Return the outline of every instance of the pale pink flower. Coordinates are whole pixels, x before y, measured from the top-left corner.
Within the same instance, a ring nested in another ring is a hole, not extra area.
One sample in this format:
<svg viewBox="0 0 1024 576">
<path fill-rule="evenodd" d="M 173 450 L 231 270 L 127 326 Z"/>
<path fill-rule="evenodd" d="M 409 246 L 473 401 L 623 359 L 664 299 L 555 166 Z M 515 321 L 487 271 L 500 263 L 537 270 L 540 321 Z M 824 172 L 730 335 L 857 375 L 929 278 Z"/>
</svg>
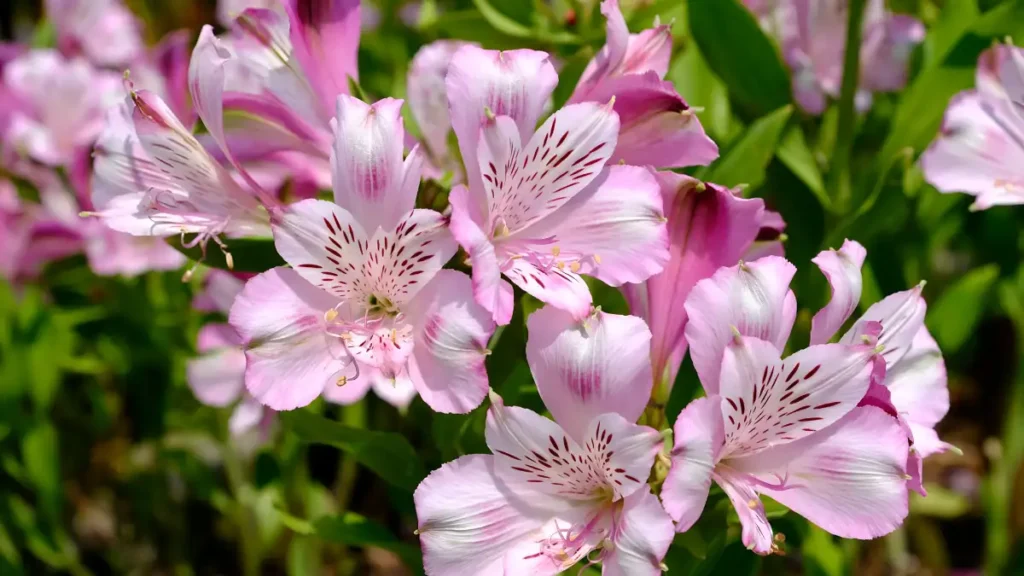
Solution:
<svg viewBox="0 0 1024 576">
<path fill-rule="evenodd" d="M 236 19 L 246 10 L 251 8 L 260 9 L 274 9 L 280 7 L 280 0 L 218 0 L 217 5 L 217 22 L 225 27 L 230 27 L 234 24 Z"/>
<path fill-rule="evenodd" d="M 762 26 L 777 37 L 782 47 L 784 58 L 791 70 L 794 95 L 801 108 L 812 114 L 822 114 L 828 98 L 839 98 L 843 72 L 848 0 L 781 0 L 756 2 L 748 0 L 747 5 L 761 18 Z M 859 90 L 857 94 L 858 109 L 869 108 L 872 93 L 898 91 L 905 85 L 910 56 L 915 46 L 923 41 L 925 30 L 921 22 L 909 16 L 890 13 L 885 7 L 884 0 L 868 0 L 864 15 L 860 54 Z"/>
<path fill-rule="evenodd" d="M 604 575 L 657 575 L 673 536 L 672 523 L 647 485 L 647 477 L 664 440 L 656 430 L 634 424 L 644 408 L 652 384 L 647 359 L 650 335 L 640 319 L 597 312 L 580 323 L 561 310 L 548 306 L 530 316 L 527 358 L 543 400 L 556 418 L 554 422 L 524 408 L 508 407 L 492 392 L 485 437 L 492 454 L 464 456 L 429 474 L 414 493 L 425 570 L 428 575 L 556 574 L 581 561 L 602 563 Z"/>
<path fill-rule="evenodd" d="M 83 55 L 99 66 L 120 66 L 132 62 L 143 50 L 140 23 L 121 0 L 45 0 L 46 12 L 54 26 L 59 50 L 70 56 Z"/>
<path fill-rule="evenodd" d="M 210 26 L 204 27 L 192 56 L 190 75 L 194 97 L 198 91 L 201 95 L 196 105 L 205 121 L 208 116 L 217 119 L 217 130 L 209 133 L 230 160 L 244 162 L 274 158 L 283 153 L 295 152 L 288 162 L 302 161 L 319 174 L 324 187 L 329 184 L 330 125 L 337 96 L 349 93 L 349 79 L 358 80 L 357 55 L 360 33 L 360 2 L 356 0 L 284 0 L 277 10 L 250 8 L 238 14 L 229 34 L 216 38 Z M 231 118 L 230 128 L 225 130 L 224 116 Z"/>
<path fill-rule="evenodd" d="M 604 0 L 600 9 L 607 19 L 607 39 L 605 45 L 590 62 L 580 78 L 569 103 L 590 102 L 604 103 L 612 101 L 620 120 L 618 140 L 609 162 L 662 167 L 678 167 L 708 164 L 718 157 L 718 146 L 706 135 L 698 119 L 670 82 L 665 81 L 672 49 L 670 26 L 656 23 L 655 27 L 630 35 L 617 0 Z"/>
<path fill-rule="evenodd" d="M 265 407 L 257 400 L 245 392 L 244 379 L 246 360 L 241 339 L 230 325 L 223 323 L 211 323 L 204 326 L 198 334 L 196 347 L 201 356 L 189 361 L 186 367 L 187 382 L 197 399 L 204 404 L 215 407 L 224 407 L 237 403 L 228 422 L 229 432 L 238 439 L 258 426 L 262 431 L 263 440 L 274 419 L 274 411 Z M 194 307 L 199 308 L 213 307 L 214 311 L 228 314 L 232 303 L 243 288 L 244 282 L 226 272 L 211 269 L 205 280 L 205 289 L 195 298 Z"/>
<path fill-rule="evenodd" d="M 132 80 L 140 88 L 153 92 L 166 102 L 168 106 L 184 125 L 191 126 L 195 119 L 195 113 L 193 109 L 188 84 L 188 70 L 191 51 L 191 36 L 188 30 L 179 30 L 168 34 L 158 43 L 135 60 L 129 69 Z"/>
<path fill-rule="evenodd" d="M 921 166 L 926 180 L 942 192 L 962 192 L 977 196 L 971 209 L 985 209 L 997 205 L 1024 204 L 1024 49 L 1007 45 L 997 45 L 981 55 L 977 71 L 976 88 L 959 94 L 952 100 L 946 112 L 942 128 L 938 137 L 921 157 Z"/>
<path fill-rule="evenodd" d="M 642 281 L 661 270 L 668 258 L 665 218 L 657 181 L 649 169 L 626 165 L 605 166 L 615 147 L 619 125 L 618 116 L 608 104 L 585 103 L 569 105 L 553 114 L 534 132 L 534 125 L 557 80 L 547 54 L 526 50 L 494 52 L 466 45 L 454 55 L 446 81 L 452 121 L 467 168 L 468 186 L 458 186 L 451 191 L 452 233 L 472 259 L 474 298 L 501 324 L 508 324 L 513 308 L 513 290 L 503 275 L 536 298 L 569 311 L 578 319 L 590 314 L 591 295 L 580 274 L 589 274 L 613 286 Z"/>
<path fill-rule="evenodd" d="M 632 313 L 645 319 L 651 328 L 653 338 L 651 359 L 657 384 L 656 396 L 666 402 L 687 349 L 687 341 L 684 334 L 688 318 L 684 305 L 689 294 L 698 281 L 710 277 L 720 267 L 733 265 L 749 254 L 762 226 L 784 226 L 776 213 L 765 213 L 762 199 L 744 199 L 735 192 L 713 184 L 705 184 L 687 176 L 670 172 L 659 172 L 657 176 L 668 220 L 670 258 L 663 271 L 649 278 L 645 283 L 623 285 L 622 289 Z M 766 214 L 774 215 L 768 223 Z"/>
<path fill-rule="evenodd" d="M 333 166 L 335 201 L 305 200 L 289 206 L 273 219 L 273 231 L 278 252 L 293 268 L 276 268 L 249 281 L 231 311 L 231 322 L 247 344 L 246 384 L 251 394 L 270 407 L 284 410 L 306 405 L 323 392 L 329 400 L 346 403 L 359 400 L 369 387 L 398 407 L 407 405 L 417 391 L 435 411 L 466 412 L 480 404 L 488 389 L 484 360 L 487 343 L 494 326 L 486 312 L 472 302 L 470 279 L 459 272 L 440 269 L 457 251 L 444 217 L 435 211 L 414 209 L 422 162 L 416 149 L 403 160 L 403 128 L 399 100 L 385 99 L 370 106 L 345 95 L 338 99 Z"/>
<path fill-rule="evenodd" d="M 52 166 L 69 165 L 76 155 L 88 150 L 102 130 L 105 110 L 119 99 L 121 82 L 118 75 L 93 68 L 88 62 L 80 58 L 67 60 L 54 50 L 30 50 L 3 66 L 3 82 L 6 93 L 2 140 L 12 150 L 24 154 L 36 161 Z"/>
</svg>

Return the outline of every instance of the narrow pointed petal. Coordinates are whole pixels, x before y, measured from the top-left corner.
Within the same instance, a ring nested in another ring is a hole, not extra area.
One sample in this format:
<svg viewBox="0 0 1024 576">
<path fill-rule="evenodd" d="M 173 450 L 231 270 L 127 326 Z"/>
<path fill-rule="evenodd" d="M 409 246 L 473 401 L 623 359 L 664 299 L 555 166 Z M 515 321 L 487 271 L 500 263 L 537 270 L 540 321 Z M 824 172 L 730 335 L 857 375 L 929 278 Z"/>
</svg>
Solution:
<svg viewBox="0 0 1024 576">
<path fill-rule="evenodd" d="M 855 310 L 860 300 L 862 287 L 861 267 L 866 256 L 866 249 L 856 241 L 846 240 L 840 250 L 830 250 L 819 253 L 812 261 L 819 267 L 830 283 L 832 294 L 830 302 L 815 315 L 812 321 L 810 344 L 827 343 L 846 321 Z"/>
<path fill-rule="evenodd" d="M 325 333 L 323 314 L 337 304 L 337 300 L 311 285 L 296 272 L 286 268 L 275 268 L 251 279 L 236 300 L 230 315 L 230 322 L 245 342 L 247 363 L 245 381 L 249 393 L 265 405 L 277 410 L 288 410 L 307 405 L 319 396 L 327 383 L 336 380 L 335 376 L 348 366 L 340 343 Z"/>
<path fill-rule="evenodd" d="M 769 343 L 754 338 L 740 337 L 731 342 L 725 349 L 721 375 L 721 391 L 726 440 L 723 456 L 733 458 L 751 454 L 810 435 L 830 425 L 854 408 L 865 396 L 881 361 L 876 354 L 873 345 L 848 346 L 840 344 L 813 345 L 780 361 L 776 349 Z"/>
<path fill-rule="evenodd" d="M 680 413 L 673 428 L 675 444 L 671 454 L 671 466 L 663 486 L 661 498 L 666 511 L 676 522 L 676 529 L 680 532 L 688 531 L 699 518 L 706 504 L 712 480 L 713 472 L 724 444 L 724 427 L 720 397 L 713 396 L 694 400 Z"/>
<path fill-rule="evenodd" d="M 427 404 L 435 411 L 446 413 L 466 413 L 480 405 L 488 391 L 488 379 L 484 361 L 487 354 L 487 345 L 495 326 L 490 314 L 474 301 L 472 283 L 464 273 L 442 269 L 406 308 L 407 320 L 416 327 L 413 359 L 409 366 L 413 384 Z"/>
<path fill-rule="evenodd" d="M 720 269 L 710 278 L 698 282 L 687 298 L 685 307 L 689 320 L 685 329 L 685 336 L 690 345 L 690 354 L 703 386 L 708 394 L 718 393 L 723 351 L 732 339 L 732 326 L 742 335 L 771 342 L 778 351 L 784 347 L 792 327 L 792 321 L 787 316 L 785 302 L 790 292 L 789 284 L 796 270 L 791 263 L 779 257 L 766 257 L 751 263 Z"/>
<path fill-rule="evenodd" d="M 873 326 L 880 325 L 882 330 L 877 336 L 877 343 L 883 347 L 881 355 L 885 361 L 887 369 L 893 368 L 910 350 L 916 336 L 923 327 L 927 304 L 921 294 L 923 288 L 922 284 L 908 290 L 895 293 L 872 305 L 840 339 L 840 343 L 849 344 L 858 344 L 864 334 L 871 331 Z"/>
<path fill-rule="evenodd" d="M 186 366 L 187 381 L 193 393 L 200 402 L 209 406 L 224 407 L 236 401 L 244 388 L 244 375 L 246 367 L 245 353 L 239 348 L 222 348 L 189 361 Z"/>
<path fill-rule="evenodd" d="M 448 463 L 432 473 L 417 487 L 414 496 L 420 541 L 423 549 L 424 569 L 428 574 L 502 574 L 506 555 L 522 543 L 538 539 L 540 530 L 552 515 L 534 507 L 528 502 L 510 495 L 496 478 L 495 455 L 469 455 Z"/>
<path fill-rule="evenodd" d="M 778 449 L 777 461 L 789 462 L 763 478 L 765 482 L 758 489 L 832 534 L 847 538 L 868 539 L 888 534 L 901 525 L 908 512 L 908 492 L 906 473 L 908 438 L 896 420 L 878 408 L 867 406 L 856 408 L 840 421 L 820 433 Z M 783 482 L 780 490 L 769 487 L 781 478 Z M 743 470 L 743 463 L 735 466 Z"/>
<path fill-rule="evenodd" d="M 472 279 L 474 298 L 484 309 L 491 313 L 494 320 L 498 325 L 507 325 L 512 317 L 514 302 L 514 294 L 511 285 L 501 277 L 501 270 L 494 247 L 475 216 L 468 189 L 462 185 L 454 187 L 449 196 L 452 211 L 450 225 L 450 231 L 455 239 L 469 255 L 472 266 Z"/>
<path fill-rule="evenodd" d="M 617 527 L 617 535 L 614 539 L 614 547 L 608 555 L 602 557 L 603 576 L 656 576 L 662 574 L 661 563 L 671 544 L 674 536 L 672 521 L 648 487 L 644 487 L 625 498 L 625 502 Z"/>
<path fill-rule="evenodd" d="M 511 260 L 504 272 L 505 276 L 521 289 L 545 303 L 553 305 L 570 313 L 575 319 L 580 320 L 588 316 L 592 307 L 592 300 L 589 288 L 581 277 L 562 266 L 540 266 L 524 258 Z"/>
<path fill-rule="evenodd" d="M 649 398 L 652 385 L 650 362 L 650 332 L 642 320 L 632 316 L 621 316 L 599 312 L 581 322 L 574 320 L 570 314 L 552 306 L 546 306 L 530 315 L 528 322 L 527 359 L 542 400 L 557 422 L 577 441 L 581 441 L 592 420 L 604 413 L 617 413 L 630 422 L 635 422 L 643 412 Z"/>
<path fill-rule="evenodd" d="M 759 199 L 746 200 L 717 185 L 704 185 L 687 176 L 670 172 L 659 172 L 655 175 L 659 182 L 668 222 L 670 259 L 663 272 L 650 278 L 646 286 L 647 312 L 638 306 L 637 289 L 629 285 L 623 287 L 632 312 L 643 316 L 650 326 L 652 333 L 652 361 L 656 377 L 672 383 L 687 347 L 684 330 L 689 319 L 683 304 L 697 282 L 711 276 L 720 266 L 730 266 L 736 263 L 753 242 L 763 209 L 763 201 Z"/>
<path fill-rule="evenodd" d="M 536 224 L 528 232 L 531 237 L 544 240 L 534 249 L 545 253 L 557 246 L 559 253 L 556 259 L 578 274 L 592 276 L 611 286 L 642 282 L 662 271 L 669 260 L 668 235 L 659 183 L 649 169 L 632 166 L 611 166 L 602 171 L 592 183 L 559 209 Z"/>
<path fill-rule="evenodd" d="M 726 494 L 733 505 L 739 517 L 742 529 L 741 536 L 741 541 L 746 548 L 760 555 L 766 555 L 772 552 L 774 545 L 772 537 L 773 533 L 771 526 L 767 519 L 764 507 L 757 493 L 756 488 L 747 477 L 729 470 L 725 470 L 716 474 L 715 479 Z"/>
<path fill-rule="evenodd" d="M 287 0 L 284 4 L 290 24 L 290 36 L 294 56 L 319 96 L 320 104 L 326 112 L 332 110 L 338 95 L 348 93 L 348 77 L 358 80 L 357 55 L 360 37 L 360 0 Z"/>
<path fill-rule="evenodd" d="M 401 114 L 402 101 L 389 98 L 368 105 L 351 96 L 343 95 L 338 98 L 332 154 L 332 168 L 335 202 L 350 212 L 368 230 L 374 230 L 379 226 L 385 229 L 392 229 L 401 217 L 413 209 L 420 176 L 418 163 L 410 163 L 411 173 L 407 175 L 403 158 L 404 130 Z"/>
<path fill-rule="evenodd" d="M 513 236 L 567 203 L 595 179 L 614 150 L 619 124 L 618 117 L 609 106 L 585 103 L 564 107 L 549 118 L 522 148 L 515 136 L 515 126 L 509 117 L 499 117 L 484 124 L 477 156 L 492 223 L 503 222 Z"/>
<path fill-rule="evenodd" d="M 438 40 L 422 47 L 413 58 L 407 78 L 407 89 L 409 106 L 432 156 L 436 158 L 442 158 L 448 156 L 448 134 L 452 129 L 446 93 L 445 79 L 453 56 L 465 43 L 460 41 Z"/>
<path fill-rule="evenodd" d="M 480 130 L 487 117 L 484 109 L 489 109 L 496 115 L 510 116 L 518 127 L 521 141 L 527 141 L 534 130 L 541 113 L 557 82 L 557 75 L 547 53 L 532 50 L 496 51 L 485 50 L 468 44 L 456 52 L 452 59 L 446 79 L 446 88 L 452 125 L 458 139 L 461 155 L 465 162 L 469 187 L 474 195 L 473 202 L 483 206 L 485 201 L 478 166 L 470 160 L 477 158 Z"/>
<path fill-rule="evenodd" d="M 1020 141 L 1024 130 L 1024 118 L 1007 111 L 1011 105 L 994 97 L 986 97 L 976 91 L 967 91 L 955 96 L 947 109 L 939 136 L 921 157 L 921 166 L 926 180 L 942 192 L 962 192 L 978 196 L 974 207 L 982 209 L 995 205 L 1024 203 L 1024 144 Z"/>
</svg>

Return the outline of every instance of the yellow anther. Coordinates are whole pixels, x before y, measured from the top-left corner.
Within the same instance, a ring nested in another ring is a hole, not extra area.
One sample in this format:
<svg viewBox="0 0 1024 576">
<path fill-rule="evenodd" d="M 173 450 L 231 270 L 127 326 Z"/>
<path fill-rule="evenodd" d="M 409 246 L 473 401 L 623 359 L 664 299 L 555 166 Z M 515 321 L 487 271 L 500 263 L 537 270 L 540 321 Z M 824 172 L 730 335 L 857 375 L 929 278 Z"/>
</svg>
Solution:
<svg viewBox="0 0 1024 576">
<path fill-rule="evenodd" d="M 779 543 L 784 543 L 786 539 L 785 535 L 782 533 L 776 533 L 774 536 L 774 540 Z"/>
<path fill-rule="evenodd" d="M 570 264 L 570 270 L 574 273 L 578 272 L 580 270 L 581 266 L 579 262 L 575 261 Z"/>
<path fill-rule="evenodd" d="M 565 268 L 565 263 L 563 262 L 558 262 L 556 265 L 556 267 L 560 270 L 564 270 Z"/>
<path fill-rule="evenodd" d="M 339 387 L 343 386 L 348 383 L 347 382 L 348 380 L 347 376 L 340 376 L 336 382 L 336 385 Z"/>
<path fill-rule="evenodd" d="M 390 336 L 392 342 L 397 345 L 397 330 L 392 328 Z"/>
<path fill-rule="evenodd" d="M 594 260 L 596 264 L 601 264 L 601 258 L 598 254 L 594 254 L 593 257 Z"/>
<path fill-rule="evenodd" d="M 324 317 L 327 322 L 333 322 L 337 318 L 338 314 L 337 309 L 331 308 L 325 312 Z"/>
<path fill-rule="evenodd" d="M 553 256 L 558 257 L 560 254 L 560 247 L 556 245 L 552 247 L 551 252 Z"/>
<path fill-rule="evenodd" d="M 748 507 L 752 510 L 756 509 L 759 503 L 756 499 L 752 499 L 747 502 Z"/>
</svg>

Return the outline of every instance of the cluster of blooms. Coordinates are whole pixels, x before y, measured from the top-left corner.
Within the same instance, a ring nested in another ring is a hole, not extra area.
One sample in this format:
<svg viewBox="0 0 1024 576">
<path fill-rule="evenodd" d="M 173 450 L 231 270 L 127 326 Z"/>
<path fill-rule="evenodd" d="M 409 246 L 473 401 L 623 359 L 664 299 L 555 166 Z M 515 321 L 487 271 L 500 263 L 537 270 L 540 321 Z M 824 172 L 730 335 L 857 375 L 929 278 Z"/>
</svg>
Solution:
<svg viewBox="0 0 1024 576">
<path fill-rule="evenodd" d="M 306 406 L 320 396 L 337 403 L 356 403 L 370 390 L 401 409 L 418 396 L 436 412 L 467 413 L 490 398 L 485 440 L 493 454 L 465 456 L 433 472 L 414 493 L 426 571 L 431 574 L 554 574 L 582 561 L 601 563 L 606 574 L 656 574 L 675 532 L 690 530 L 704 508 L 713 480 L 735 505 L 745 546 L 762 555 L 779 550 L 759 497 L 766 494 L 835 535 L 874 538 L 896 529 L 907 514 L 909 490 L 920 491 L 922 458 L 949 448 L 933 430 L 948 408 L 945 370 L 939 349 L 925 327 L 921 286 L 884 298 L 830 344 L 860 302 L 864 248 L 852 240 L 813 259 L 830 283 L 833 298 L 813 319 L 810 346 L 782 358 L 798 308 L 789 284 L 796 268 L 782 257 L 782 217 L 762 201 L 664 169 L 709 164 L 719 151 L 666 76 L 672 47 L 668 25 L 630 34 L 616 0 L 603 0 L 608 41 L 588 65 L 567 104 L 538 125 L 559 78 L 548 54 L 531 50 L 493 51 L 446 40 L 422 48 L 410 70 L 407 93 L 424 141 L 406 138 L 399 100 L 387 98 L 368 105 L 348 93 L 355 78 L 362 8 L 357 0 L 268 2 L 239 11 L 221 37 L 205 26 L 186 66 L 179 38 L 152 54 L 142 54 L 133 20 L 120 4 L 109 2 L 62 2 L 56 23 L 64 53 L 84 54 L 101 65 L 132 64 L 124 100 L 105 106 L 122 84 L 108 72 L 51 51 L 15 54 L 4 65 L 4 139 L 35 168 L 61 166 L 88 195 L 76 199 L 133 250 L 167 248 L 151 238 L 188 235 L 205 249 L 211 241 L 228 256 L 234 237 L 269 236 L 287 265 L 251 277 L 211 272 L 195 307 L 227 314 L 230 323 L 205 326 L 187 376 L 198 399 L 214 406 L 238 403 L 230 422 L 232 433 L 270 429 L 274 411 Z M 925 157 L 925 172 L 941 188 L 974 191 L 985 206 L 1021 198 L 1023 52 L 1000 46 L 984 57 L 977 90 L 954 101 L 944 133 Z M 802 107 L 818 113 L 839 88 L 845 2 L 747 2 L 780 37 Z M 527 362 L 551 419 L 504 402 L 490 390 L 484 363 L 492 333 L 512 319 L 515 285 L 545 305 L 528 318 Z M 905 80 L 907 49 L 921 39 L 920 23 L 884 12 L 881 1 L 870 3 L 865 29 L 863 92 L 897 89 Z M 683 410 L 671 433 L 638 423 L 650 403 L 659 412 L 688 350 L 706 394 Z M 445 213 L 415 207 L 420 180 L 450 171 L 458 173 Z M 585 275 L 621 289 L 634 316 L 617 316 L 594 308 Z M 8 184 L 0 192 L 4 214 L 28 214 Z M 5 216 L 3 234 L 42 234 L 36 227 Z M 472 274 L 444 268 L 461 247 Z M 97 44 L 89 29 L 99 26 L 123 42 Z M 23 267 L 36 256 L 29 249 L 4 266 Z M 94 164 L 75 161 L 94 142 Z M 318 188 L 333 187 L 333 202 L 317 198 Z M 449 131 L 457 136 L 459 157 L 448 150 Z"/>
</svg>

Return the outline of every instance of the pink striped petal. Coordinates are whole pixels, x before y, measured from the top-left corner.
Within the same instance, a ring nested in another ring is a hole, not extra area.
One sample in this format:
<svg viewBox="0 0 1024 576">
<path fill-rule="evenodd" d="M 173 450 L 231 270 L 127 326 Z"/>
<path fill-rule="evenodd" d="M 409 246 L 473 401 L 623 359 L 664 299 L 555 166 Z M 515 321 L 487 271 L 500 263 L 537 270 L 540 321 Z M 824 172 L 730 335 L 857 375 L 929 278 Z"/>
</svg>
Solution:
<svg viewBox="0 0 1024 576">
<path fill-rule="evenodd" d="M 821 270 L 828 280 L 832 290 L 831 301 L 815 315 L 812 321 L 811 335 L 810 340 L 811 344 L 820 344 L 828 342 L 855 310 L 860 300 L 862 285 L 862 279 L 860 270 L 866 256 L 866 249 L 856 241 L 846 240 L 840 250 L 830 250 L 821 252 L 812 260 Z"/>
<path fill-rule="evenodd" d="M 557 75 L 547 53 L 530 50 L 498 51 L 483 50 L 471 44 L 459 49 L 452 58 L 446 81 L 446 86 L 452 125 L 458 140 L 461 154 L 465 162 L 469 186 L 476 203 L 484 205 L 479 169 L 473 159 L 477 158 L 480 130 L 487 118 L 485 110 L 489 108 L 494 115 L 511 117 L 519 129 L 520 141 L 527 141 L 534 130 L 541 113 L 557 82 Z"/>
<path fill-rule="evenodd" d="M 912 289 L 892 294 L 870 307 L 840 339 L 840 343 L 855 345 L 860 343 L 862 336 L 871 331 L 873 326 L 881 325 L 881 331 L 877 336 L 878 344 L 884 347 L 881 355 L 885 361 L 887 369 L 893 368 L 908 352 L 913 344 L 915 337 L 923 326 L 927 305 L 921 294 L 923 287 L 923 283 Z"/>
<path fill-rule="evenodd" d="M 452 270 L 440 270 L 434 278 L 406 307 L 407 320 L 416 328 L 414 354 L 409 366 L 412 383 L 428 405 L 435 411 L 446 413 L 466 413 L 480 405 L 488 391 L 488 378 L 484 363 L 487 353 L 487 345 L 495 326 L 490 314 L 474 301 L 472 283 L 466 275 Z"/>
<path fill-rule="evenodd" d="M 316 92 L 325 111 L 332 110 L 339 95 L 348 93 L 348 77 L 358 80 L 357 55 L 360 37 L 360 0 L 287 0 L 284 4 L 290 26 L 290 35 L 294 57 L 301 66 Z"/>
<path fill-rule="evenodd" d="M 422 47 L 413 58 L 407 78 L 407 90 L 409 106 L 431 155 L 436 158 L 448 157 L 448 135 L 452 128 L 449 113 L 445 81 L 453 56 L 466 43 L 452 40 L 438 40 Z"/>
<path fill-rule="evenodd" d="M 335 202 L 347 210 L 371 233 L 378 228 L 391 229 L 414 207 L 423 161 L 415 148 L 407 159 L 403 160 L 404 130 L 401 114 L 402 101 L 389 98 L 378 101 L 371 106 L 347 95 L 338 97 L 336 119 L 331 123 L 334 130 L 334 143 L 331 160 Z"/>
<path fill-rule="evenodd" d="M 515 259 L 510 262 L 504 271 L 505 276 L 521 289 L 543 302 L 552 305 L 568 312 L 577 320 L 581 320 L 590 314 L 592 306 L 592 300 L 589 288 L 582 278 L 564 267 L 550 266 L 541 266 L 525 259 Z"/>
<path fill-rule="evenodd" d="M 582 442 L 587 428 L 593 419 L 604 413 L 617 413 L 630 422 L 635 422 L 646 407 L 652 385 L 650 362 L 650 333 L 643 321 L 633 316 L 621 316 L 599 312 L 579 323 L 569 314 L 550 305 L 532 313 L 528 320 L 527 358 L 542 400 L 557 422 L 576 440 Z"/>
<path fill-rule="evenodd" d="M 756 487 L 750 479 L 729 469 L 724 469 L 715 474 L 715 479 L 730 500 L 739 517 L 741 525 L 741 541 L 746 548 L 760 555 L 767 555 L 773 552 L 775 545 L 773 541 L 773 533 L 772 528 L 766 517 L 764 506 L 757 493 Z"/>
<path fill-rule="evenodd" d="M 676 523 L 676 528 L 680 533 L 689 530 L 702 514 L 708 497 L 714 471 L 725 441 L 721 398 L 717 396 L 695 399 L 678 416 L 674 426 L 674 447 L 671 453 L 671 465 L 663 486 L 661 497 L 666 511 Z"/>
<path fill-rule="evenodd" d="M 265 405 L 277 410 L 289 410 L 309 404 L 329 385 L 333 385 L 341 375 L 351 375 L 350 364 L 339 340 L 326 334 L 323 313 L 337 305 L 337 300 L 307 282 L 295 271 L 285 268 L 275 268 L 249 280 L 232 307 L 229 321 L 245 342 L 247 365 L 244 380 L 249 393 Z"/>
<path fill-rule="evenodd" d="M 786 301 L 790 296 L 789 284 L 796 270 L 788 261 L 777 257 L 766 257 L 754 262 L 720 269 L 710 278 L 699 281 L 687 298 L 685 307 L 689 320 L 685 329 L 685 336 L 690 345 L 690 355 L 707 394 L 718 394 L 723 352 L 733 338 L 732 331 L 734 327 L 740 334 L 772 343 L 777 350 L 783 349 L 792 328 L 792 319 L 787 312 L 795 313 L 795 298 L 792 307 L 786 307 Z"/>
<path fill-rule="evenodd" d="M 495 322 L 500 325 L 507 325 L 512 317 L 514 301 L 511 284 L 501 278 L 501 270 L 494 248 L 486 234 L 480 227 L 479 221 L 475 216 L 468 189 L 462 185 L 454 187 L 449 196 L 452 209 L 450 228 L 452 235 L 469 255 L 472 266 L 472 279 L 474 298 L 484 309 L 491 313 Z"/>
<path fill-rule="evenodd" d="M 668 551 L 674 536 L 674 532 L 672 522 L 659 502 L 647 486 L 626 497 L 622 512 L 616 525 L 616 535 L 613 539 L 614 547 L 601 558 L 603 576 L 656 576 L 662 573 L 662 560 Z"/>
<path fill-rule="evenodd" d="M 391 303 L 400 307 L 412 300 L 421 289 L 428 284 L 435 275 L 456 252 L 457 246 L 446 225 L 445 217 L 433 210 L 417 209 L 406 213 L 393 229 L 386 230 L 378 228 L 376 233 L 368 242 L 362 272 L 366 288 L 379 298 L 388 298 Z"/>
</svg>

